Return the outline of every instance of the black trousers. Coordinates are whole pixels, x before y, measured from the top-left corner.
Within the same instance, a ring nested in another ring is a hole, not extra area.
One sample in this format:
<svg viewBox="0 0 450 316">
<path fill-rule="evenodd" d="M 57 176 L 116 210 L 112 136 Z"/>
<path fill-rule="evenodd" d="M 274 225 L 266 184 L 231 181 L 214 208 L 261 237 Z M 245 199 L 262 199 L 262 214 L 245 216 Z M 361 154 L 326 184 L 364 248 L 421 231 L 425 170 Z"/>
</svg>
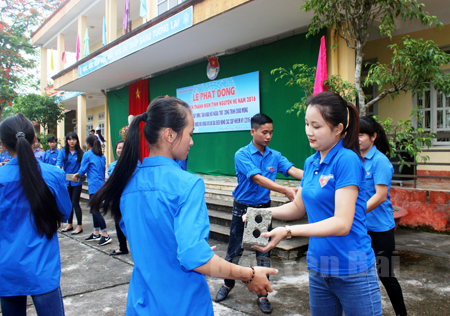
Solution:
<svg viewBox="0 0 450 316">
<path fill-rule="evenodd" d="M 394 228 L 385 232 L 368 232 L 368 233 L 372 240 L 372 247 L 375 253 L 378 275 L 382 283 L 386 290 L 396 314 L 403 316 L 407 314 L 401 287 L 394 274 L 394 270 L 392 256 L 395 246 Z"/>
<path fill-rule="evenodd" d="M 82 185 L 76 186 L 72 186 L 69 182 L 68 190 L 69 196 L 70 196 L 73 208 L 67 223 L 72 224 L 73 222 L 73 218 L 74 210 L 77 220 L 77 225 L 82 225 L 82 211 L 79 202 L 82 189 Z"/>
<path fill-rule="evenodd" d="M 234 201 L 233 206 L 233 211 L 232 222 L 230 228 L 230 234 L 229 243 L 225 260 L 234 264 L 238 264 L 241 257 L 243 253 L 243 249 L 241 247 L 242 243 L 245 224 L 242 220 L 242 216 L 247 213 L 247 207 L 262 208 L 266 208 L 270 207 L 270 201 L 266 203 L 258 205 L 247 205 Z M 270 267 L 270 252 L 262 252 L 256 251 L 257 266 Z M 236 281 L 234 280 L 225 279 L 225 285 L 230 288 L 234 287 Z M 269 231 L 272 229 L 270 224 Z"/>
<path fill-rule="evenodd" d="M 115 227 L 117 235 L 117 237 L 119 241 L 119 249 L 121 252 L 128 253 L 127 240 L 118 223 L 115 223 Z"/>
</svg>

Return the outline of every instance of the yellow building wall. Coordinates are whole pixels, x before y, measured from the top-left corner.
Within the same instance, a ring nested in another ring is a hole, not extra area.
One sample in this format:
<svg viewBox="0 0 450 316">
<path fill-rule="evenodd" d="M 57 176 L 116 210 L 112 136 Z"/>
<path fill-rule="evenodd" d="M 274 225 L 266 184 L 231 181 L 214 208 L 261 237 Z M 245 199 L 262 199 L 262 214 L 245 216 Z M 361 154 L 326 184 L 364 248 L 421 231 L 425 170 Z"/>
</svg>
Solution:
<svg viewBox="0 0 450 316">
<path fill-rule="evenodd" d="M 391 51 L 387 46 L 395 43 L 400 44 L 402 38 L 408 35 L 414 39 L 433 40 L 439 47 L 450 45 L 450 25 L 446 25 L 440 29 L 434 28 L 415 32 L 394 37 L 392 39 L 385 38 L 369 42 L 366 46 L 364 52 L 364 59 L 369 59 L 376 58 L 379 63 L 389 63 L 392 55 Z M 378 103 L 378 114 L 381 120 L 390 117 L 395 121 L 406 118 L 411 112 L 414 106 L 413 96 L 410 91 L 406 93 L 402 93 L 393 100 L 386 97 Z M 430 157 L 429 162 L 438 163 L 446 163 L 450 162 L 450 152 L 445 153 L 439 152 L 426 152 L 423 154 Z M 418 167 L 418 170 L 450 171 L 450 167 L 442 166 L 423 165 Z M 450 146 L 438 146 L 438 148 L 445 149 L 450 149 Z M 450 69 L 450 65 L 446 65 L 442 69 Z"/>
<path fill-rule="evenodd" d="M 364 59 L 369 59 L 376 58 L 379 63 L 389 63 L 392 56 L 392 52 L 387 46 L 395 43 L 400 44 L 402 37 L 409 35 L 411 38 L 416 39 L 433 40 L 439 47 L 443 46 L 450 45 L 450 25 L 445 25 L 442 29 L 433 28 L 393 37 L 392 39 L 386 38 L 368 42 L 364 50 Z M 414 106 L 412 93 L 410 91 L 406 93 L 402 93 L 393 100 L 386 97 L 378 103 L 378 114 L 381 119 L 384 119 L 390 117 L 395 121 L 406 118 L 410 113 Z M 445 69 L 450 69 L 450 64 L 442 68 Z"/>
</svg>

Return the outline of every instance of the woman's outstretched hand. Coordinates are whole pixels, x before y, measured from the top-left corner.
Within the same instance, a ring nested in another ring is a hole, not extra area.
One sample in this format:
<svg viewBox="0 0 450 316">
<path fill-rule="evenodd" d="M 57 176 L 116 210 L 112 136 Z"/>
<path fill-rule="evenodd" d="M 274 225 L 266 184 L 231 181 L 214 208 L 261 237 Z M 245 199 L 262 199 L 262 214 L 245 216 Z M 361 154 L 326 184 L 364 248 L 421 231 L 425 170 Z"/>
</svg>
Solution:
<svg viewBox="0 0 450 316">
<path fill-rule="evenodd" d="M 253 279 L 250 283 L 247 284 L 248 289 L 250 292 L 254 292 L 258 295 L 267 296 L 267 293 L 273 291 L 273 289 L 269 282 L 266 275 L 269 274 L 277 274 L 278 270 L 276 269 L 256 266 L 254 267 L 255 271 L 255 275 Z"/>
<path fill-rule="evenodd" d="M 252 246 L 252 248 L 257 250 L 261 252 L 266 252 L 276 247 L 280 241 L 286 237 L 287 233 L 287 232 L 286 228 L 282 227 L 277 227 L 271 231 L 266 233 L 261 234 L 262 237 L 271 237 L 271 241 L 269 243 L 266 247 L 256 246 Z"/>
</svg>

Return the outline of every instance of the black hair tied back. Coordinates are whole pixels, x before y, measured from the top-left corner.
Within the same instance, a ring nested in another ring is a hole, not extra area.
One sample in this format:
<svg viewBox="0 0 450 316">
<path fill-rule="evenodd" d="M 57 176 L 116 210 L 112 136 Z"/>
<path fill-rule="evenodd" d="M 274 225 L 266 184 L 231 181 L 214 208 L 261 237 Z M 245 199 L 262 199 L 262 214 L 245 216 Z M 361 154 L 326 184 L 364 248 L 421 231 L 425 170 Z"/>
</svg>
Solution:
<svg viewBox="0 0 450 316">
<path fill-rule="evenodd" d="M 0 130 L 1 140 L 10 150 L 14 151 L 17 157 L 22 187 L 31 209 L 30 216 L 33 215 L 36 229 L 38 233 L 41 237 L 45 235 L 48 239 L 52 239 L 54 234 L 57 230 L 64 218 L 62 213 L 59 210 L 55 198 L 48 187 L 42 176 L 40 167 L 33 153 L 31 146 L 36 136 L 32 124 L 24 115 L 20 113 L 4 120 L 0 125 Z"/>
</svg>

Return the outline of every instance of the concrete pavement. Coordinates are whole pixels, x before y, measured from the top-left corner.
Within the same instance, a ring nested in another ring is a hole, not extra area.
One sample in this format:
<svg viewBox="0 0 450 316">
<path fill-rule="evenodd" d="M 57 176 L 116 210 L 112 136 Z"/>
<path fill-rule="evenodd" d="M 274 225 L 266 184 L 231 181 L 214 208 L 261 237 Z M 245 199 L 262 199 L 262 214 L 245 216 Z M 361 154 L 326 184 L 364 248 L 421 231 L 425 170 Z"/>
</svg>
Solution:
<svg viewBox="0 0 450 316">
<path fill-rule="evenodd" d="M 62 267 L 61 287 L 67 316 L 92 315 L 102 315 L 106 316 L 125 315 L 128 284 L 133 267 L 131 254 L 115 257 L 108 256 L 111 251 L 119 248 L 112 219 L 108 216 L 105 218 L 113 241 L 108 245 L 100 247 L 94 242 L 83 241 L 92 231 L 92 220 L 86 204 L 82 204 L 84 233 L 74 237 L 68 233 L 59 233 Z M 397 248 L 400 254 L 396 272 L 402 286 L 409 315 L 450 315 L 450 236 L 399 229 L 396 233 Z M 274 258 L 271 265 L 280 270 L 279 274 L 271 277 L 271 281 L 274 291 L 269 296 L 274 308 L 272 315 L 310 315 L 308 288 L 308 279 L 305 255 L 297 260 L 283 260 Z M 241 282 L 237 282 L 228 299 L 220 303 L 214 303 L 215 314 L 220 316 L 263 315 L 256 304 L 256 295 L 249 292 Z M 394 315 L 392 307 L 383 287 L 382 293 L 384 315 Z M 222 280 L 207 277 L 213 298 L 223 282 Z M 225 258 L 227 243 L 210 240 L 210 244 L 217 246 L 216 254 Z M 245 251 L 240 265 L 257 264 L 253 252 Z M 37 315 L 29 297 L 28 315 Z"/>
</svg>

